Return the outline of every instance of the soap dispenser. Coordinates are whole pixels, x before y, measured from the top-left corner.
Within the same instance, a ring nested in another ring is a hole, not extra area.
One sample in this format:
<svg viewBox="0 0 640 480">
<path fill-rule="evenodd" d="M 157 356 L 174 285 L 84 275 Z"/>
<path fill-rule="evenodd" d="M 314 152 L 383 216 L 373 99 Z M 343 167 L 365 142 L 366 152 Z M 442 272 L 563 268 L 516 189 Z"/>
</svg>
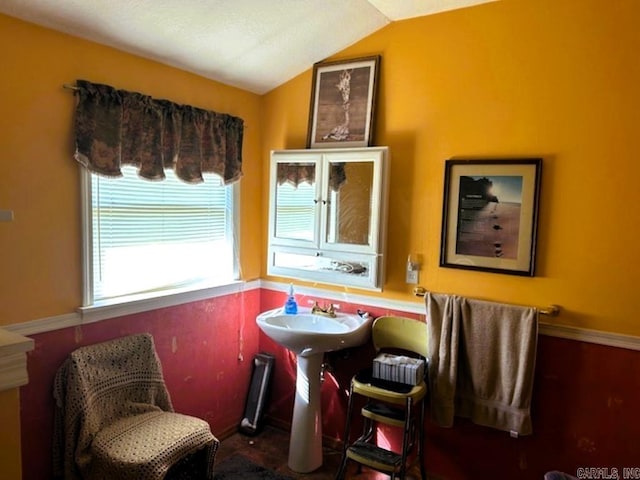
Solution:
<svg viewBox="0 0 640 480">
<path fill-rule="evenodd" d="M 290 284 L 289 294 L 284 306 L 284 310 L 285 314 L 297 314 L 297 308 L 298 310 L 296 299 L 295 301 L 293 285 L 294 284 Z"/>
</svg>

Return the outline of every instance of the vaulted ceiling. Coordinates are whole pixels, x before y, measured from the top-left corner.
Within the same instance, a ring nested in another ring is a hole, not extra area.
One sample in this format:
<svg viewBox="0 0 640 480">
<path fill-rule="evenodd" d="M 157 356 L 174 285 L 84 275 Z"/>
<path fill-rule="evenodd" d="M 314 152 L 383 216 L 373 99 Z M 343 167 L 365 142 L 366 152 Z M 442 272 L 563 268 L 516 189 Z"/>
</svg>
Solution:
<svg viewBox="0 0 640 480">
<path fill-rule="evenodd" d="M 204 77 L 260 94 L 267 92 L 308 69 L 315 63 L 330 56 L 394 21 L 465 7 L 495 0 L 109 0 L 0 0 L 0 13 L 18 18 L 198 74 Z"/>
</svg>

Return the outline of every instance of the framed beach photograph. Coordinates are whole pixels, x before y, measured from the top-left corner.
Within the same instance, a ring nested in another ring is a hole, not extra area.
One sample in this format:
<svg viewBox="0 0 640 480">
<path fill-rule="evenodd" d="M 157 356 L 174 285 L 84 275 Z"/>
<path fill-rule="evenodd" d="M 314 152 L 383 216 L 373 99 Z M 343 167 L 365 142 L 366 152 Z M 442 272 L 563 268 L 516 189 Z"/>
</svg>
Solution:
<svg viewBox="0 0 640 480">
<path fill-rule="evenodd" d="M 517 159 L 450 159 L 445 162 L 445 174 L 440 266 L 447 267 L 526 276 L 534 276 L 539 196 L 542 162 L 542 158 L 521 158 Z"/>
<path fill-rule="evenodd" d="M 324 62 L 314 64 L 307 141 L 307 148 L 364 147 L 372 145 L 373 126 L 380 55 L 347 60 Z"/>
</svg>

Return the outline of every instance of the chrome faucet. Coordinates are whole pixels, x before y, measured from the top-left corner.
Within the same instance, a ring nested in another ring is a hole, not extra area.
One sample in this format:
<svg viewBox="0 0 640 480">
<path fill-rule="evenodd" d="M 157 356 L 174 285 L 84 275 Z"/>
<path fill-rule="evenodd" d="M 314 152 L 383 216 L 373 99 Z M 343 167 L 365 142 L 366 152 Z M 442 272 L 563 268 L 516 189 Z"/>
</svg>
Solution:
<svg viewBox="0 0 640 480">
<path fill-rule="evenodd" d="M 325 316 L 329 317 L 334 318 L 336 317 L 336 313 L 334 305 L 330 303 L 327 303 L 324 308 L 320 307 L 320 306 L 316 300 L 311 310 L 311 313 Z"/>
</svg>

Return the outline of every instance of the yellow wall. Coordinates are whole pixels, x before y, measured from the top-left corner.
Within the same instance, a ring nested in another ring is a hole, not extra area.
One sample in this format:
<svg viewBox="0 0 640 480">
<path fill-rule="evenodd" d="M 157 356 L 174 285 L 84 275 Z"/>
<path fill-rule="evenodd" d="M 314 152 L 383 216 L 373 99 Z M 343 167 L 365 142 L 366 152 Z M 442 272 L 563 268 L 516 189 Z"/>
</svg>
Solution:
<svg viewBox="0 0 640 480">
<path fill-rule="evenodd" d="M 2 110 L 0 117 L 0 210 L 13 210 L 15 221 L 0 224 L 0 326 L 29 321 L 73 312 L 82 302 L 81 267 L 80 199 L 78 167 L 72 157 L 74 146 L 72 127 L 75 100 L 71 91 L 63 89 L 63 83 L 72 84 L 78 78 L 238 116 L 245 120 L 244 161 L 244 177 L 241 183 L 241 217 L 240 246 L 243 278 L 252 279 L 260 276 L 260 234 L 262 218 L 254 206 L 259 202 L 262 185 L 260 142 L 260 97 L 256 95 L 105 47 L 0 15 L 0 103 Z M 0 393 L 0 462 L 5 479 L 20 479 L 20 434 L 18 389 Z"/>
<path fill-rule="evenodd" d="M 219 84 L 191 74 L 85 41 L 0 15 L 0 100 L 2 107 L 0 118 L 0 209 L 14 211 L 15 221 L 0 224 L 0 326 L 73 312 L 81 303 L 81 246 L 78 166 L 73 159 L 74 143 L 72 131 L 75 99 L 71 91 L 63 88 L 63 84 L 72 84 L 79 78 L 182 103 L 239 116 L 245 120 L 244 161 L 244 177 L 241 182 L 241 251 L 243 279 L 252 279 L 260 276 L 260 232 L 262 220 L 254 205 L 259 202 L 262 185 L 260 142 L 260 96 Z"/>
<path fill-rule="evenodd" d="M 388 229 L 388 272 L 383 297 L 412 300 L 411 287 L 404 283 L 405 262 L 409 253 L 422 255 L 421 285 L 431 290 L 507 302 L 544 306 L 555 303 L 564 307 L 558 323 L 640 336 L 640 324 L 637 320 L 636 275 L 640 268 L 640 219 L 637 184 L 640 180 L 639 142 L 640 108 L 640 28 L 640 2 L 633 0 L 607 2 L 600 0 L 516 0 L 504 1 L 393 23 L 331 58 L 335 59 L 380 54 L 382 58 L 375 144 L 391 147 L 390 210 Z M 439 268 L 439 256 L 443 187 L 444 161 L 454 156 L 533 156 L 544 157 L 536 278 Z M 310 70 L 264 96 L 264 163 L 269 149 L 305 147 L 311 80 Z M 267 202 L 266 177 L 262 201 Z"/>
<path fill-rule="evenodd" d="M 507 0 L 395 23 L 335 55 L 335 59 L 380 54 L 382 59 L 375 143 L 390 146 L 392 154 L 387 277 L 383 297 L 412 300 L 411 287 L 403 284 L 407 253 L 422 255 L 421 284 L 431 290 L 533 305 L 561 304 L 564 309 L 557 322 L 608 331 L 640 335 L 640 324 L 636 320 L 635 275 L 640 269 L 640 218 L 635 185 L 640 175 L 638 126 L 640 122 L 640 28 L 640 3 L 636 0 Z M 261 97 L 146 60 L 0 15 L 0 165 L 0 209 L 14 210 L 15 221 L 0 224 L 0 326 L 71 312 L 81 303 L 79 176 L 73 153 L 72 123 L 74 96 L 61 86 L 81 78 L 238 116 L 246 120 L 242 189 L 241 256 L 244 279 L 264 276 L 266 252 L 267 181 L 268 150 L 305 147 L 311 80 L 310 70 Z M 537 276 L 530 278 L 438 268 L 444 159 L 465 155 L 542 155 L 544 162 Z M 0 412 L 10 412 L 0 423 L 17 435 L 3 435 L 2 456 L 0 463 L 19 474 L 19 436 L 17 391 L 0 392 Z"/>
</svg>

